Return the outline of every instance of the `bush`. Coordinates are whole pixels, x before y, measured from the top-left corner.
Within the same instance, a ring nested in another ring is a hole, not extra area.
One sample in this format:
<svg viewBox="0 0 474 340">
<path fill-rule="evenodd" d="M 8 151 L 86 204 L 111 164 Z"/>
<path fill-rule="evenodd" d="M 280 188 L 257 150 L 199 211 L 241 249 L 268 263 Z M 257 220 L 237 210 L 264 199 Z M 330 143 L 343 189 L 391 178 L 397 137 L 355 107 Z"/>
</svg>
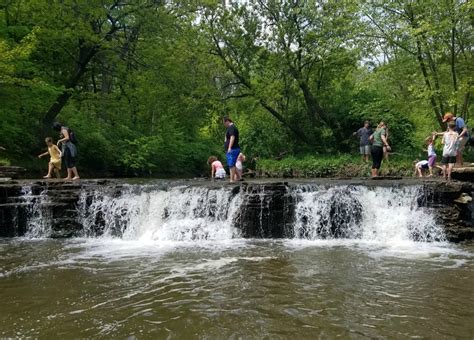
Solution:
<svg viewBox="0 0 474 340">
<path fill-rule="evenodd" d="M 371 163 L 364 163 L 358 156 L 345 154 L 340 155 L 311 155 L 298 158 L 294 157 L 290 157 L 279 160 L 263 159 L 257 161 L 256 171 L 259 176 L 266 177 L 282 177 L 305 178 L 330 177 L 355 177 L 370 176 Z M 390 176 L 412 176 L 412 160 L 405 156 L 393 155 L 388 161 L 384 161 L 381 170 L 381 175 Z"/>
</svg>

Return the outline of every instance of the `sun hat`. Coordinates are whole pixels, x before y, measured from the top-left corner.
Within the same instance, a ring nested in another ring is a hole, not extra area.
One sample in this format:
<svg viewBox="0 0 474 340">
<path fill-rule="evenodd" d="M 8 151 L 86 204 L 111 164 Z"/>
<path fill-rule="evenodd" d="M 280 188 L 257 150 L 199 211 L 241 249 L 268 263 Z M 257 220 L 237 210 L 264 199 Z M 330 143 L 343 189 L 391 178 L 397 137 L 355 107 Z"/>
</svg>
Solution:
<svg viewBox="0 0 474 340">
<path fill-rule="evenodd" d="M 454 116 L 451 112 L 447 112 L 444 116 L 442 121 L 445 122 L 452 119 Z"/>
</svg>

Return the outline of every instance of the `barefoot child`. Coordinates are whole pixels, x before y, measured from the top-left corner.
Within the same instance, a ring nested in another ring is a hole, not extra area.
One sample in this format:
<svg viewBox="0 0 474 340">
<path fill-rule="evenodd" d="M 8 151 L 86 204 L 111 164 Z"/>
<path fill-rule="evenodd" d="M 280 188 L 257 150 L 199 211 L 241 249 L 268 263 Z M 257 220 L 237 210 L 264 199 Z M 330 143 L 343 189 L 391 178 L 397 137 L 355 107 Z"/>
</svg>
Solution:
<svg viewBox="0 0 474 340">
<path fill-rule="evenodd" d="M 243 170 L 243 163 L 244 161 L 245 163 L 246 157 L 243 153 L 239 153 L 236 163 L 235 168 L 236 166 L 236 180 L 242 180 Z"/>
<path fill-rule="evenodd" d="M 423 160 L 419 161 L 418 159 L 413 162 L 415 164 L 414 169 L 415 167 L 414 176 L 415 176 L 418 174 L 419 177 L 423 177 L 423 170 L 425 170 L 429 169 L 429 161 L 425 160 Z"/>
<path fill-rule="evenodd" d="M 56 177 L 60 179 L 61 161 L 62 154 L 61 152 L 57 145 L 53 144 L 53 141 L 51 137 L 46 137 L 45 142 L 48 147 L 48 151 L 44 153 L 39 155 L 38 158 L 41 158 L 45 156 L 50 155 L 50 159 L 48 167 L 48 174 L 42 178 L 52 178 L 52 172 L 54 171 Z"/>
<path fill-rule="evenodd" d="M 210 156 L 208 159 L 208 163 L 211 167 L 211 178 L 212 180 L 217 179 L 224 179 L 226 175 L 226 174 L 225 170 L 221 162 L 214 156 Z"/>
<path fill-rule="evenodd" d="M 431 135 L 433 136 L 429 136 L 426 140 L 427 145 L 428 161 L 429 177 L 432 177 L 433 175 L 432 169 L 436 166 L 436 161 L 437 155 L 434 147 L 435 135 Z"/>
<path fill-rule="evenodd" d="M 443 169 L 443 177 L 449 180 L 451 179 L 452 170 L 456 162 L 456 157 L 458 149 L 459 144 L 458 140 L 459 136 L 455 130 L 456 126 L 454 122 L 448 122 L 448 129 L 443 135 L 442 140 L 443 146 L 444 144 L 443 151 L 442 163 Z"/>
</svg>

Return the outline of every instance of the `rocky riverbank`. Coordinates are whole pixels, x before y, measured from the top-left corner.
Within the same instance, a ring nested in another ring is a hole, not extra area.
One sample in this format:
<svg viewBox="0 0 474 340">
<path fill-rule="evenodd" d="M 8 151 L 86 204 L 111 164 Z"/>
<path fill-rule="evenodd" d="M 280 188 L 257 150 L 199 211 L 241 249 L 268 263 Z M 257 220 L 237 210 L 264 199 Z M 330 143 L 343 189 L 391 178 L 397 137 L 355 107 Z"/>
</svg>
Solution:
<svg viewBox="0 0 474 340">
<path fill-rule="evenodd" d="M 375 180 L 364 178 L 351 179 L 330 179 L 278 181 L 273 179 L 248 181 L 237 184 L 230 184 L 226 182 L 211 182 L 200 180 L 182 180 L 178 181 L 160 180 L 83 180 L 72 183 L 66 183 L 54 180 L 38 181 L 25 180 L 0 183 L 0 236 L 7 237 L 28 235 L 34 237 L 39 235 L 31 234 L 33 225 L 35 230 L 49 229 L 48 237 L 65 237 L 84 236 L 85 231 L 100 234 L 105 224 L 104 217 L 98 214 L 88 226 L 84 226 L 85 208 L 102 195 L 108 199 L 120 198 L 125 191 L 143 192 L 157 190 L 166 190 L 177 187 L 190 187 L 216 189 L 227 188 L 235 195 L 240 193 L 241 202 L 237 216 L 233 222 L 241 231 L 243 237 L 254 238 L 291 238 L 295 236 L 292 226 L 297 198 L 294 193 L 300 191 L 334 187 L 400 188 L 417 186 L 423 192 L 417 196 L 416 204 L 432 211 L 440 225 L 444 226 L 447 239 L 453 242 L 474 239 L 474 204 L 472 200 L 474 189 L 473 183 L 454 181 L 448 183 L 438 180 L 428 180 L 389 178 Z M 325 237 L 345 237 L 345 229 L 340 227 L 358 222 L 361 214 L 359 204 L 346 199 L 345 192 L 340 190 L 337 195 L 331 196 L 328 208 L 328 233 Z M 113 218 L 120 218 L 120 210 Z"/>
</svg>

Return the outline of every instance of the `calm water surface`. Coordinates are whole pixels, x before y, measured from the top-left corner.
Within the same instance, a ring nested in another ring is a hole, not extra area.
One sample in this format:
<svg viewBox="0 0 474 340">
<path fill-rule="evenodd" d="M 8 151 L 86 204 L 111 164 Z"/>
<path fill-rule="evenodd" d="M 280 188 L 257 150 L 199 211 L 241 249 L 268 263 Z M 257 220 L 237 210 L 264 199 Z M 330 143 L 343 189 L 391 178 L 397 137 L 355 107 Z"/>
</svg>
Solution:
<svg viewBox="0 0 474 340">
<path fill-rule="evenodd" d="M 90 239 L 48 240 L 0 239 L 0 337 L 70 338 L 74 337 L 168 338 L 338 338 L 384 337 L 393 338 L 421 337 L 426 338 L 474 338 L 474 245 L 419 244 L 410 242 L 393 245 L 335 241 L 320 241 L 316 242 L 236 240 L 194 244 Z"/>
</svg>

